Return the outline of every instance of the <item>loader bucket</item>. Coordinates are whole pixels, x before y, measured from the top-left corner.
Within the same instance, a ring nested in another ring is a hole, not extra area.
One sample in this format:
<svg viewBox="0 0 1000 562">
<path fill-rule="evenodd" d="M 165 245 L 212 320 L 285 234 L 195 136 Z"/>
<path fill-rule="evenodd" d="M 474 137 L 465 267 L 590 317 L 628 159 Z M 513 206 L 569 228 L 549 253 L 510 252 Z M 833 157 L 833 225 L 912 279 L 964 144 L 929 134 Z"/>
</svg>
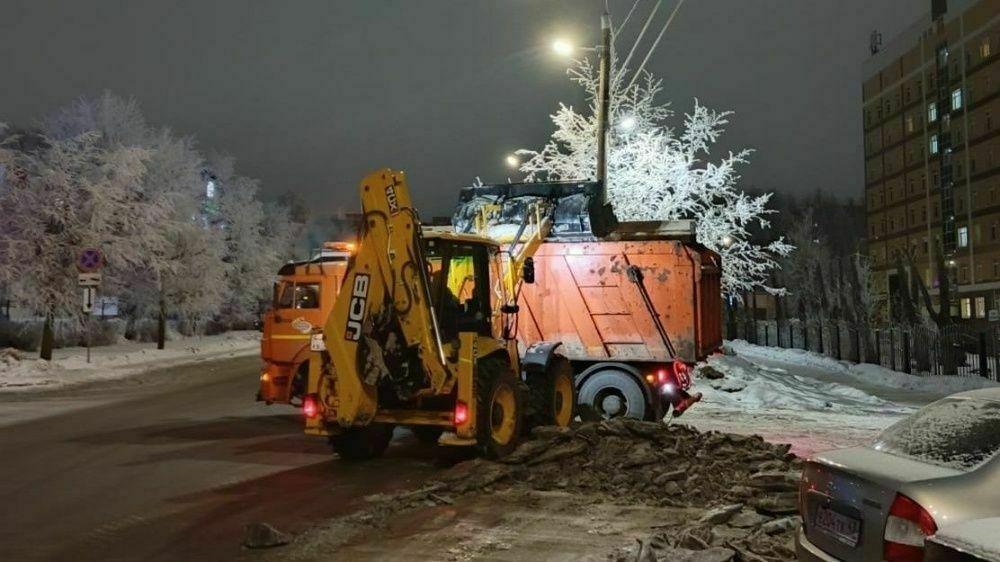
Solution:
<svg viewBox="0 0 1000 562">
<path fill-rule="evenodd" d="M 459 232 L 473 232 L 478 226 L 488 228 L 491 238 L 515 240 L 518 229 L 529 220 L 529 215 L 540 203 L 548 209 L 553 222 L 551 235 L 557 237 L 583 237 L 604 236 L 616 230 L 617 221 L 609 205 L 599 206 L 600 183 L 595 182 L 538 182 L 472 186 L 463 188 L 460 193 L 459 203 L 452 218 L 453 227 Z M 477 221 L 486 219 L 487 225 L 477 225 Z"/>
</svg>

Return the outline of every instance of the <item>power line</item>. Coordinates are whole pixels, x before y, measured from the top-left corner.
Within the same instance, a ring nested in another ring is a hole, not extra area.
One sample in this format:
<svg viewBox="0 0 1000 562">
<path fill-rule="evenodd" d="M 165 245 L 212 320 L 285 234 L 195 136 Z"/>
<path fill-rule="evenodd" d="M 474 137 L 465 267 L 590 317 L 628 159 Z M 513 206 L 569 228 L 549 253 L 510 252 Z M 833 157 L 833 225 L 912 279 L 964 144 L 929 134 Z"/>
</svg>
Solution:
<svg viewBox="0 0 1000 562">
<path fill-rule="evenodd" d="M 633 85 L 640 75 L 646 63 L 647 63 L 665 32 L 670 25 L 678 11 L 683 4 L 685 0 L 679 0 L 677 4 L 646 55 L 629 84 L 625 89 L 628 90 Z"/>
<path fill-rule="evenodd" d="M 624 72 L 627 68 L 628 64 L 653 18 L 658 9 L 662 3 L 662 0 L 658 0 L 656 4 L 646 20 L 629 53 L 624 62 L 620 67 Z"/>
<path fill-rule="evenodd" d="M 635 1 L 632 7 L 629 11 L 619 27 L 614 33 L 614 36 L 616 36 L 623 30 L 630 18 L 636 8 L 641 0 L 635 0 Z"/>
</svg>

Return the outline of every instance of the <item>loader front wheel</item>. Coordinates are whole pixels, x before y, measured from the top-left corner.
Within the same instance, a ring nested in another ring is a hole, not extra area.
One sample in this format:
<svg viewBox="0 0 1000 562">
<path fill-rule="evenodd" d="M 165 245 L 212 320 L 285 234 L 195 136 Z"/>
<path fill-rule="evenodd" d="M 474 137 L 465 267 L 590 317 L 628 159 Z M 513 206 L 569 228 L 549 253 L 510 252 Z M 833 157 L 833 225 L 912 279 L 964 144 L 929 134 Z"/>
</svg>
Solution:
<svg viewBox="0 0 1000 562">
<path fill-rule="evenodd" d="M 563 356 L 557 355 L 552 358 L 546 372 L 534 378 L 529 377 L 528 384 L 530 391 L 531 413 L 530 426 L 549 425 L 568 427 L 575 415 L 577 396 L 572 366 L 569 360 Z"/>
<path fill-rule="evenodd" d="M 483 454 L 489 458 L 500 458 L 512 452 L 517 448 L 522 430 L 523 393 L 521 391 L 520 382 L 507 362 L 499 359 L 487 358 L 479 363 L 477 377 L 477 439 Z"/>
<path fill-rule="evenodd" d="M 382 455 L 392 439 L 394 426 L 390 424 L 374 423 L 367 426 L 347 429 L 341 433 L 330 437 L 330 444 L 333 449 L 343 460 L 352 461 L 358 461 L 376 458 Z"/>
</svg>

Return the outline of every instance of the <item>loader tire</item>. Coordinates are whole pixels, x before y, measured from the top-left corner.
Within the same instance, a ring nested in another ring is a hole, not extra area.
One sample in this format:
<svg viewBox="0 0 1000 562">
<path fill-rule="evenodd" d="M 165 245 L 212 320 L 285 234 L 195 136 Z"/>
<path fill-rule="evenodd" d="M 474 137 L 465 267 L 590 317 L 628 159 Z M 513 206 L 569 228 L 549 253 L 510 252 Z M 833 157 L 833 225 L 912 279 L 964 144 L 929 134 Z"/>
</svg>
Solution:
<svg viewBox="0 0 1000 562">
<path fill-rule="evenodd" d="M 531 405 L 531 410 L 528 423 L 529 428 L 539 426 L 554 426 L 567 427 L 573 420 L 576 414 L 577 395 L 572 366 L 569 360 L 564 356 L 556 355 L 552 359 L 545 373 L 537 376 L 528 378 L 528 387 L 530 392 L 529 401 Z"/>
<path fill-rule="evenodd" d="M 482 454 L 488 458 L 500 458 L 513 452 L 519 444 L 522 432 L 524 399 L 520 381 L 507 361 L 499 358 L 486 358 L 478 363 L 476 383 L 477 417 L 476 423 L 478 444 Z"/>
<path fill-rule="evenodd" d="M 344 461 L 358 461 L 376 458 L 382 455 L 392 439 L 394 426 L 391 424 L 373 423 L 367 426 L 347 429 L 341 433 L 330 438 L 331 447 Z"/>
</svg>

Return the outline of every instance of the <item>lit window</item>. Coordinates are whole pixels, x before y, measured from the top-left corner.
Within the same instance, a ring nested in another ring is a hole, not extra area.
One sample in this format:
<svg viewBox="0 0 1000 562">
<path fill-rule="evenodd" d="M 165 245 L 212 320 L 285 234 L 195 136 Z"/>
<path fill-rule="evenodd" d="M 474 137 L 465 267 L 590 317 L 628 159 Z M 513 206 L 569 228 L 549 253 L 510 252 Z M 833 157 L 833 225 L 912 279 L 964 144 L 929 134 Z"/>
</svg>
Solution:
<svg viewBox="0 0 1000 562">
<path fill-rule="evenodd" d="M 912 133 L 914 129 L 914 124 L 913 117 L 911 116 L 907 116 L 906 119 L 906 130 L 908 133 Z"/>
<path fill-rule="evenodd" d="M 929 143 L 930 144 L 929 149 L 930 154 L 938 154 L 938 137 L 936 134 L 931 136 Z"/>
<path fill-rule="evenodd" d="M 963 226 L 958 228 L 957 235 L 957 241 L 958 247 L 963 248 L 967 247 L 969 242 L 968 231 L 967 227 Z"/>
<path fill-rule="evenodd" d="M 961 301 L 961 317 L 964 319 L 970 319 L 972 316 L 972 302 L 970 298 L 962 298 Z"/>
<path fill-rule="evenodd" d="M 206 184 L 206 198 L 211 199 L 215 198 L 216 191 L 216 187 L 214 181 L 209 180 Z"/>
<path fill-rule="evenodd" d="M 976 318 L 986 318 L 986 301 L 985 297 L 975 297 L 975 314 Z"/>
<path fill-rule="evenodd" d="M 980 54 L 981 58 L 988 58 L 991 54 L 991 41 L 989 36 L 983 38 L 980 47 Z"/>
<path fill-rule="evenodd" d="M 962 92 L 961 88 L 957 88 L 952 92 L 951 99 L 951 108 L 953 111 L 962 108 Z"/>
<path fill-rule="evenodd" d="M 928 122 L 935 122 L 937 119 L 937 109 L 935 103 L 928 104 Z"/>
</svg>

